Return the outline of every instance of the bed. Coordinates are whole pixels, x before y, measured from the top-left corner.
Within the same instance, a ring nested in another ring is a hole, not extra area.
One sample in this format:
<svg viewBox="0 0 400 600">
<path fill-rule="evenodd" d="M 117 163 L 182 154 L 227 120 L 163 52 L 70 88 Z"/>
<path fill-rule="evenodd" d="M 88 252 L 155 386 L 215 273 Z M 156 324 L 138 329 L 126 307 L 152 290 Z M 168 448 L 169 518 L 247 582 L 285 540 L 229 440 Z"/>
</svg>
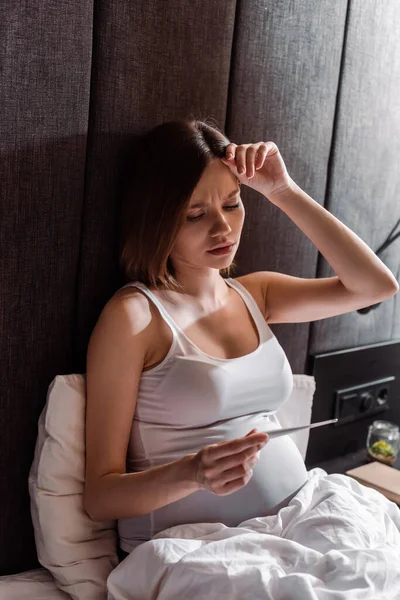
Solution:
<svg viewBox="0 0 400 600">
<path fill-rule="evenodd" d="M 39 419 L 35 454 L 28 481 L 37 554 L 42 568 L 0 577 L 0 600 L 69 600 L 161 600 L 185 598 L 230 599 L 243 598 L 285 600 L 399 599 L 400 592 L 400 508 L 380 493 L 343 474 L 330 474 L 318 467 L 308 471 L 308 481 L 287 505 L 275 515 L 248 519 L 236 527 L 228 527 L 222 523 L 200 523 L 179 525 L 163 531 L 135 549 L 123 560 L 119 560 L 116 521 L 93 522 L 83 510 L 84 458 L 85 374 L 57 375 L 49 387 L 46 403 Z M 313 375 L 293 374 L 293 392 L 277 413 L 282 428 L 310 423 L 315 383 Z M 309 430 L 290 435 L 305 459 Z"/>
</svg>

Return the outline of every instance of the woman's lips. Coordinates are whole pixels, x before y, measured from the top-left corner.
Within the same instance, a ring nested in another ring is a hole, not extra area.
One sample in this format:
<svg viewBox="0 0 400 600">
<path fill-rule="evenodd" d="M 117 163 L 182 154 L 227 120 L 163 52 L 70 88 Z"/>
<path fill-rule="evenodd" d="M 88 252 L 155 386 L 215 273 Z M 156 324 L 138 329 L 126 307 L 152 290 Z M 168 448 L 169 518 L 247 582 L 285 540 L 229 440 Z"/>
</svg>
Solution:
<svg viewBox="0 0 400 600">
<path fill-rule="evenodd" d="M 229 246 L 227 246 L 214 250 L 210 250 L 207 252 L 217 255 L 229 254 L 233 248 L 234 243 Z"/>
</svg>

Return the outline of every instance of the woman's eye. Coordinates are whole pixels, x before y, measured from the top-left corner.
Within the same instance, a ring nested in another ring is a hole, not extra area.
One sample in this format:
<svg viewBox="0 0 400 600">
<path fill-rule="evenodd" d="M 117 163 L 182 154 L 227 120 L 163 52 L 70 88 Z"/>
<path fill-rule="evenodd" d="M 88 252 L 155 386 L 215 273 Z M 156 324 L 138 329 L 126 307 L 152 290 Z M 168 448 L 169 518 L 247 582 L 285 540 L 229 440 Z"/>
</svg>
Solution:
<svg viewBox="0 0 400 600">
<path fill-rule="evenodd" d="M 201 218 L 204 214 L 203 212 L 202 214 L 192 217 L 187 217 L 187 220 L 190 221 L 195 221 Z M 236 204 L 231 206 L 225 206 L 224 208 L 227 210 L 232 210 L 239 207 L 240 206 L 240 202 Z"/>
</svg>

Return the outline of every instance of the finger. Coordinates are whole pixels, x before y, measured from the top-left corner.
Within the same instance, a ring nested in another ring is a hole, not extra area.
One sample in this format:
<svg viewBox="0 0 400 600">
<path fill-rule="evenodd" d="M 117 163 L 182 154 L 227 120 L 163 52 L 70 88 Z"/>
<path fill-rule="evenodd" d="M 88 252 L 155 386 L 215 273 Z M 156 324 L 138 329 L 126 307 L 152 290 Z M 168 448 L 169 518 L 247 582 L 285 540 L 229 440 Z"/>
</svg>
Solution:
<svg viewBox="0 0 400 600">
<path fill-rule="evenodd" d="M 254 173 L 254 167 L 255 159 L 258 148 L 256 145 L 253 144 L 247 148 L 246 157 L 246 176 L 249 178 L 253 177 Z"/>
<path fill-rule="evenodd" d="M 242 452 L 248 448 L 253 449 L 258 445 L 266 443 L 268 440 L 268 434 L 264 433 L 258 433 L 239 440 L 229 441 L 218 445 L 213 448 L 212 457 L 213 460 L 217 460 L 223 457 L 228 456 Z"/>
<path fill-rule="evenodd" d="M 215 464 L 214 469 L 221 473 L 229 469 L 238 467 L 238 466 L 247 464 L 248 465 L 258 462 L 260 456 L 261 450 L 257 450 L 257 446 L 255 448 L 244 451 L 242 453 L 230 455 L 221 459 Z"/>
<path fill-rule="evenodd" d="M 252 477 L 253 473 L 253 469 L 254 465 L 246 464 L 248 465 L 242 465 L 229 470 L 225 471 L 221 474 L 220 480 L 223 484 L 233 480 L 234 482 L 238 478 L 243 480 L 242 483 L 247 483 L 250 478 Z"/>
<path fill-rule="evenodd" d="M 236 148 L 236 167 L 239 174 L 239 175 L 243 175 L 246 171 L 246 154 L 247 146 L 245 145 L 241 145 Z"/>
<path fill-rule="evenodd" d="M 218 479 L 218 485 L 223 486 L 227 483 L 238 478 L 243 478 L 245 479 L 250 477 L 253 473 L 252 467 L 249 464 L 248 466 L 240 465 L 223 471 L 219 474 Z"/>
<path fill-rule="evenodd" d="M 252 434 L 252 433 L 257 431 L 257 428 L 252 429 L 248 434 L 246 434 L 245 438 L 246 437 Z"/>
<path fill-rule="evenodd" d="M 229 444 L 236 443 L 240 441 L 246 441 L 250 439 L 259 440 L 257 439 L 261 438 L 262 442 L 267 441 L 269 436 L 266 432 L 260 432 L 259 433 L 257 429 L 255 429 L 256 434 L 251 432 L 245 436 L 241 438 L 238 438 L 234 440 L 230 440 L 224 443 Z"/>
<path fill-rule="evenodd" d="M 229 143 L 225 149 L 225 158 L 228 160 L 233 160 L 235 157 L 236 148 L 236 144 L 232 143 Z"/>
<path fill-rule="evenodd" d="M 244 480 L 244 482 L 242 477 L 238 478 L 231 482 L 227 483 L 221 487 L 222 493 L 219 495 L 227 495 L 238 489 L 241 489 L 247 483 L 246 479 L 249 480 L 252 476 L 248 474 L 247 478 Z"/>
<path fill-rule="evenodd" d="M 255 162 L 255 166 L 256 170 L 260 169 L 263 165 L 266 156 L 268 152 L 268 148 L 266 144 L 263 142 L 261 142 L 258 148 L 258 149 Z"/>
</svg>

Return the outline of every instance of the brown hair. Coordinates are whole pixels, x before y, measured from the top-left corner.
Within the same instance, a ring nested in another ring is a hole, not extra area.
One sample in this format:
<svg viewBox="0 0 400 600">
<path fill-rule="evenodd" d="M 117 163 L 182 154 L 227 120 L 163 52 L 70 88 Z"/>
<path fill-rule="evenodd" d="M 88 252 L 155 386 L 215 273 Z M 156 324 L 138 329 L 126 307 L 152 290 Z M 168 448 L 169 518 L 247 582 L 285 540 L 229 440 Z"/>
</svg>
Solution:
<svg viewBox="0 0 400 600">
<path fill-rule="evenodd" d="M 139 281 L 156 288 L 173 289 L 182 289 L 175 277 L 175 271 L 169 255 L 173 247 L 180 228 L 184 221 L 191 195 L 207 165 L 214 159 L 224 157 L 226 146 L 231 142 L 215 124 L 211 125 L 205 121 L 191 117 L 162 123 L 137 138 L 124 156 L 125 163 L 123 173 L 121 195 L 119 265 L 126 281 Z M 233 260 L 228 267 L 220 270 L 222 277 L 229 277 L 236 265 Z"/>
</svg>

